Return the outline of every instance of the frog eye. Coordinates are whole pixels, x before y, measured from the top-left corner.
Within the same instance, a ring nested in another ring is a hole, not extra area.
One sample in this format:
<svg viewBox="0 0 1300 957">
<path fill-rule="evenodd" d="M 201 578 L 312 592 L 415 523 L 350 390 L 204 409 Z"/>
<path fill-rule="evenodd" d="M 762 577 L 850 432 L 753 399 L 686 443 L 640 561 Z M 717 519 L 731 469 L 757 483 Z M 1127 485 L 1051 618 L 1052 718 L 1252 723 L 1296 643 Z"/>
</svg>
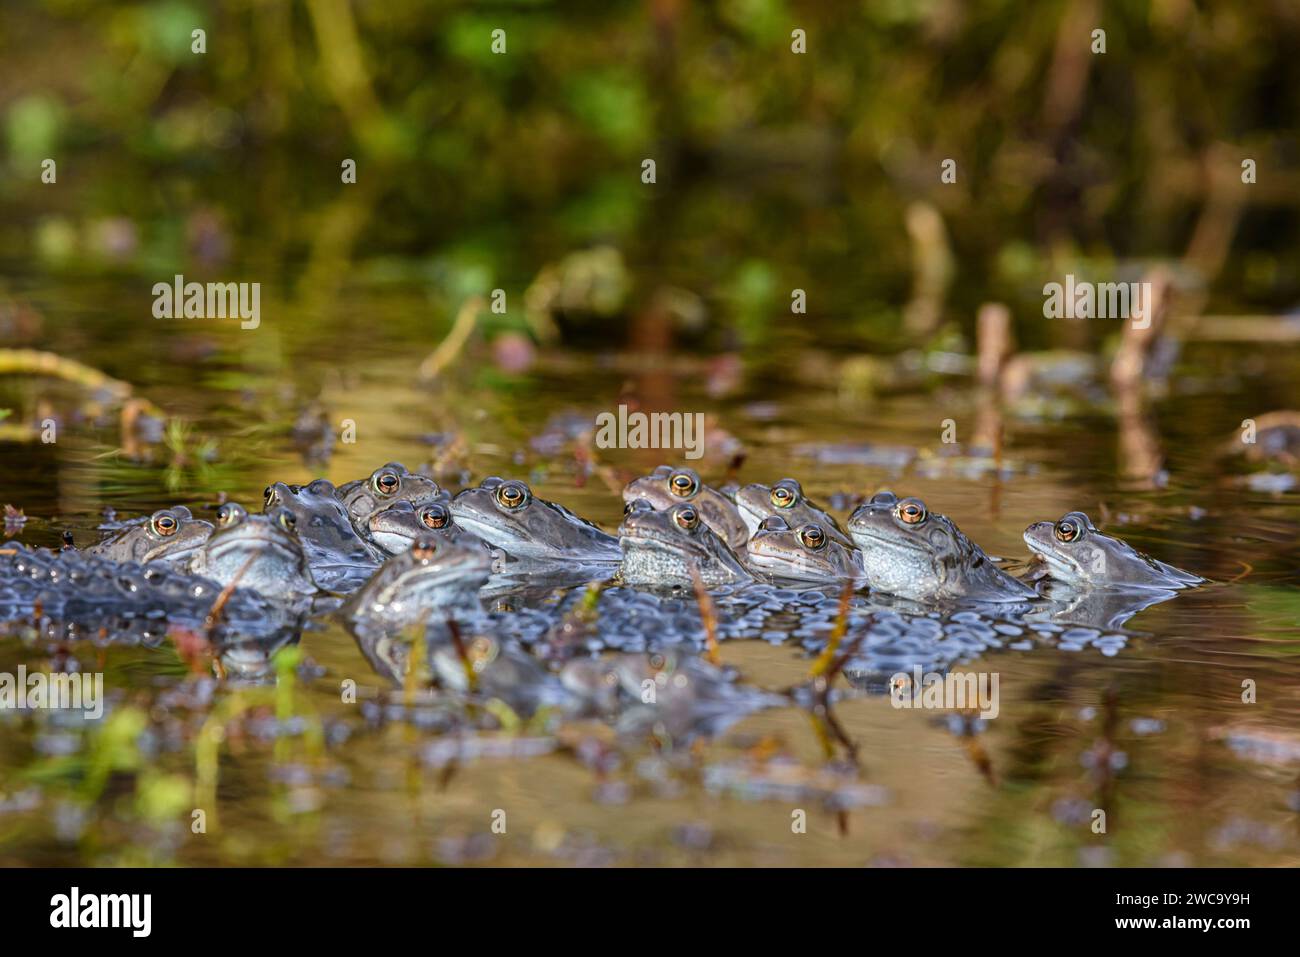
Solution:
<svg viewBox="0 0 1300 957">
<path fill-rule="evenodd" d="M 1066 543 L 1074 542 L 1080 539 L 1084 531 L 1082 525 L 1072 518 L 1065 518 L 1056 523 L 1054 530 L 1054 534 L 1057 540 Z"/>
<path fill-rule="evenodd" d="M 153 531 L 160 536 L 167 537 L 176 533 L 179 527 L 179 523 L 173 515 L 167 512 L 158 512 L 151 518 L 151 526 Z"/>
<path fill-rule="evenodd" d="M 528 502 L 531 494 L 526 486 L 519 482 L 512 481 L 504 483 L 497 488 L 495 495 L 497 502 L 503 507 L 510 510 L 514 510 L 524 507 Z"/>
<path fill-rule="evenodd" d="M 695 529 L 699 523 L 699 516 L 697 511 L 691 506 L 680 506 L 673 512 L 673 519 L 676 524 L 684 530 L 691 531 Z"/>
<path fill-rule="evenodd" d="M 886 490 L 881 490 L 872 496 L 870 500 L 870 504 L 875 505 L 892 505 L 896 504 L 898 500 L 896 495 L 892 491 Z"/>
<path fill-rule="evenodd" d="M 898 517 L 905 525 L 920 525 L 927 519 L 927 511 L 923 503 L 916 499 L 905 499 L 897 505 L 895 512 Z"/>
<path fill-rule="evenodd" d="M 429 505 L 420 512 L 420 521 L 426 527 L 432 529 L 441 529 L 446 527 L 450 521 L 449 511 L 443 506 L 439 505 Z"/>
<path fill-rule="evenodd" d="M 787 509 L 796 505 L 800 497 L 800 491 L 798 485 L 792 480 L 783 480 L 772 487 L 770 494 L 770 501 L 776 508 Z"/>
<path fill-rule="evenodd" d="M 413 558 L 419 561 L 426 562 L 432 560 L 437 551 L 437 544 L 433 539 L 427 538 L 422 538 L 415 541 L 412 545 L 411 550 L 411 554 Z"/>
<path fill-rule="evenodd" d="M 527 487 L 517 482 L 506 482 L 497 488 L 495 495 L 497 502 L 504 507 L 512 510 L 522 508 L 527 502 L 530 494 Z"/>
<path fill-rule="evenodd" d="M 400 487 L 401 483 L 400 477 L 393 471 L 385 468 L 376 473 L 372 479 L 372 488 L 381 495 L 394 495 Z"/>
<path fill-rule="evenodd" d="M 623 513 L 625 516 L 630 514 L 633 510 L 633 502 L 630 501 L 625 503 Z"/>
<path fill-rule="evenodd" d="M 296 517 L 291 512 L 286 509 L 279 512 L 277 519 L 279 525 L 287 531 L 292 531 L 296 525 Z"/>
<path fill-rule="evenodd" d="M 827 540 L 824 532 L 818 525 L 810 524 L 802 527 L 798 533 L 800 541 L 809 550 L 816 551 L 825 547 Z"/>
<path fill-rule="evenodd" d="M 278 494 L 273 486 L 267 486 L 264 492 L 264 509 L 269 508 L 277 503 L 278 499 Z"/>
<path fill-rule="evenodd" d="M 671 474 L 668 484 L 670 491 L 675 495 L 682 498 L 689 498 L 698 492 L 700 485 L 698 476 L 689 469 L 681 469 Z"/>
<path fill-rule="evenodd" d="M 247 516 L 246 510 L 241 506 L 235 503 L 227 503 L 218 509 L 216 515 L 218 525 L 226 527 L 237 524 Z"/>
</svg>

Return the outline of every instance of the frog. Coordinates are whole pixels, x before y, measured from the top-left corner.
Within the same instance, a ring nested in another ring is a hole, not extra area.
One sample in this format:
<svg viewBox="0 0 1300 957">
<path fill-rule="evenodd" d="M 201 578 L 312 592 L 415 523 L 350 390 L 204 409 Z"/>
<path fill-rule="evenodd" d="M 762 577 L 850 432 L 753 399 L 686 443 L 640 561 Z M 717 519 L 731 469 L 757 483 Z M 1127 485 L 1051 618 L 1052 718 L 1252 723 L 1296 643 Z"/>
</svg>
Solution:
<svg viewBox="0 0 1300 957">
<path fill-rule="evenodd" d="M 377 546 L 371 544 L 355 530 L 333 484 L 326 479 L 317 479 L 304 486 L 276 482 L 266 488 L 264 495 L 264 511 L 280 508 L 287 509 L 296 517 L 295 530 L 304 548 L 316 579 L 323 588 L 341 591 L 351 591 L 363 584 L 379 564 L 384 555 Z"/>
<path fill-rule="evenodd" d="M 522 564 L 532 568 L 616 564 L 621 557 L 618 539 L 560 505 L 535 496 L 526 483 L 492 476 L 482 480 L 479 486 L 464 489 L 451 500 L 450 508 L 455 524 L 505 553 L 507 570 L 517 570 Z"/>
<path fill-rule="evenodd" d="M 1038 597 L 1034 589 L 1003 571 L 946 516 L 931 512 L 922 500 L 912 497 L 900 499 L 891 491 L 881 491 L 853 511 L 848 522 L 849 533 L 862 552 L 867 584 L 875 591 L 914 601 L 1028 602 Z"/>
<path fill-rule="evenodd" d="M 430 501 L 415 502 L 401 500 L 373 514 L 368 522 L 371 539 L 390 556 L 405 552 L 418 537 L 431 535 L 464 544 L 474 544 L 489 551 L 493 558 L 493 571 L 502 571 L 508 559 L 505 553 L 472 534 L 455 522 L 448 501 L 441 497 Z"/>
<path fill-rule="evenodd" d="M 761 521 L 747 544 L 746 557 L 749 568 L 767 577 L 816 583 L 833 582 L 861 582 L 865 577 L 861 552 L 853 545 L 846 546 L 835 539 L 817 522 L 808 522 L 792 528 L 781 515 L 772 515 Z"/>
<path fill-rule="evenodd" d="M 367 478 L 347 482 L 337 488 L 336 494 L 354 528 L 363 538 L 367 535 L 368 521 L 373 514 L 399 501 L 421 502 L 451 498 L 434 479 L 422 474 L 409 472 L 400 462 L 390 462 L 376 470 Z"/>
<path fill-rule="evenodd" d="M 1024 532 L 1024 539 L 1031 552 L 1045 563 L 1051 578 L 1078 587 L 1132 590 L 1156 589 L 1177 591 L 1203 584 L 1206 579 L 1145 555 L 1123 541 L 1099 531 L 1085 512 L 1071 511 L 1055 522 L 1040 521 L 1030 524 Z"/>
<path fill-rule="evenodd" d="M 686 501 L 696 507 L 703 521 L 737 554 L 742 553 L 750 533 L 733 497 L 734 488 L 717 489 L 702 483 L 698 474 L 690 468 L 661 465 L 648 475 L 637 478 L 627 484 L 622 492 L 625 503 L 641 500 L 648 501 L 655 509 L 667 509 Z"/>
<path fill-rule="evenodd" d="M 244 507 L 235 503 L 226 503 L 218 509 L 216 527 L 201 550 L 193 557 L 188 570 L 193 574 L 207 576 L 223 586 L 250 589 L 268 597 L 293 600 L 311 597 L 321 591 L 295 529 L 297 521 L 290 509 L 276 507 L 263 514 L 249 514 Z"/>
<path fill-rule="evenodd" d="M 175 567 L 184 567 L 208 539 L 214 527 L 211 522 L 195 518 L 189 508 L 181 505 L 158 510 L 149 515 L 115 525 L 112 532 L 100 542 L 85 549 L 88 554 L 116 561 L 158 562 Z"/>
<path fill-rule="evenodd" d="M 638 499 L 626 504 L 624 518 L 619 530 L 619 542 L 623 556 L 619 575 L 626 584 L 657 586 L 692 586 L 694 581 L 690 569 L 697 569 L 704 587 L 710 588 L 751 582 L 753 577 L 727 545 L 704 521 L 699 510 L 692 503 L 681 503 L 666 509 L 654 509 L 648 501 Z"/>
<path fill-rule="evenodd" d="M 819 525 L 827 537 L 846 548 L 855 548 L 854 541 L 846 534 L 833 517 L 806 497 L 799 482 L 791 478 L 784 478 L 770 486 L 754 483 L 742 487 L 735 494 L 735 504 L 751 536 L 766 517 L 773 515 L 780 515 L 789 527 L 796 528 L 809 524 Z"/>
<path fill-rule="evenodd" d="M 491 575 L 492 561 L 489 552 L 478 542 L 460 542 L 430 534 L 417 537 L 408 550 L 387 559 L 343 608 L 344 617 L 353 621 L 364 618 L 369 623 L 381 623 L 386 626 L 400 626 L 429 620 L 434 617 L 467 617 L 481 611 L 477 593 Z"/>
</svg>

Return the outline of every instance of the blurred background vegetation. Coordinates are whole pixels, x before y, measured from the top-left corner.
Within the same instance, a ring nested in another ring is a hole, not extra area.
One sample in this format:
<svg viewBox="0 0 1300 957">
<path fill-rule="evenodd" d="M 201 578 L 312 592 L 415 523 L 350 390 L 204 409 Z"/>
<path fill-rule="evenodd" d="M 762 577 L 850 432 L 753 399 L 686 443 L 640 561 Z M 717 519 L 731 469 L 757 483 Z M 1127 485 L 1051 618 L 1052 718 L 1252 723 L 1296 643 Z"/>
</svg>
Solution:
<svg viewBox="0 0 1300 957">
<path fill-rule="evenodd" d="M 1 291 L 12 297 L 0 320 L 3 339 L 49 345 L 88 317 L 40 310 L 39 288 L 84 289 L 92 312 L 102 289 L 148 340 L 152 283 L 182 272 L 189 280 L 256 280 L 283 307 L 278 322 L 324 337 L 382 313 L 384 328 L 438 340 L 464 297 L 502 287 L 511 305 L 487 330 L 605 345 L 681 343 L 750 352 L 795 339 L 862 346 L 930 336 L 945 320 L 968 332 L 981 301 L 1010 303 L 1022 344 L 1095 334 L 1042 321 L 1042 285 L 1072 271 L 1099 279 L 1132 278 L 1162 260 L 1210 307 L 1275 315 L 1300 303 L 1300 142 L 1300 6 L 1290 0 L 1133 0 L 791 2 L 787 0 L 425 3 L 396 0 L 268 0 L 121 2 L 7 0 L 0 15 Z M 386 293 L 417 290 L 425 308 L 382 311 Z M 808 316 L 789 322 L 791 289 L 808 290 Z M 41 184 L 42 159 L 57 160 L 57 185 Z M 1257 161 L 1258 183 L 1241 184 L 1242 158 Z M 956 184 L 939 182 L 944 159 L 957 160 Z M 341 183 L 341 162 L 356 160 L 357 184 Z M 641 182 L 643 159 L 656 160 L 657 183 Z M 792 53 L 792 30 L 805 30 L 807 53 Z M 192 30 L 206 31 L 206 53 L 192 53 Z M 1093 30 L 1105 29 L 1106 53 L 1093 54 Z M 505 30 L 506 54 L 491 51 L 496 29 Z"/>
</svg>

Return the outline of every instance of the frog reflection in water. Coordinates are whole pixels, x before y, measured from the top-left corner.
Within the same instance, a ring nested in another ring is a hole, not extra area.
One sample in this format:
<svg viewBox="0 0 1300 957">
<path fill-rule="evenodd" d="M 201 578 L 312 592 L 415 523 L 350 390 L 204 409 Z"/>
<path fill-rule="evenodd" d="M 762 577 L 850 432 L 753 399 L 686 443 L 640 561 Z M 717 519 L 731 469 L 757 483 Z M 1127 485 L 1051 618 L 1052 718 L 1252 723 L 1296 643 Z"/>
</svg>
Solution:
<svg viewBox="0 0 1300 957">
<path fill-rule="evenodd" d="M 620 557 L 618 540 L 558 504 L 536 497 L 524 482 L 488 477 L 478 487 L 464 489 L 453 498 L 450 508 L 455 522 L 465 530 L 503 551 L 508 557 L 507 565 L 552 566 L 579 566 L 617 562 Z"/>
<path fill-rule="evenodd" d="M 916 601 L 966 600 L 984 602 L 1022 602 L 1036 597 L 1034 590 L 1002 571 L 944 515 L 930 512 L 918 498 L 899 499 L 890 491 L 881 492 L 854 511 L 849 520 L 849 532 L 861 550 L 868 585 L 874 590 Z"/>
<path fill-rule="evenodd" d="M 293 599 L 312 595 L 319 590 L 298 537 L 294 531 L 296 519 L 288 509 L 275 508 L 265 514 L 251 515 L 241 506 L 230 502 L 218 510 L 216 527 L 203 548 L 192 560 L 189 570 L 193 573 L 207 576 L 224 586 L 233 585 L 254 590 L 269 597 Z"/>
<path fill-rule="evenodd" d="M 104 540 L 87 548 L 86 553 L 116 561 L 133 561 L 143 563 L 158 561 L 178 566 L 188 563 L 207 540 L 214 528 L 211 523 L 194 517 L 186 506 L 177 506 L 156 511 L 149 516 L 131 520 L 120 525 Z"/>
<path fill-rule="evenodd" d="M 693 582 L 691 568 L 697 569 L 705 587 L 713 587 L 751 581 L 752 577 L 726 545 L 701 518 L 698 510 L 692 504 L 680 504 L 664 510 L 655 510 L 647 501 L 637 500 L 626 505 L 619 541 L 623 554 L 620 575 L 627 584 L 690 586 Z"/>
<path fill-rule="evenodd" d="M 317 581 L 326 589 L 349 590 L 360 585 L 373 571 L 382 557 L 378 549 L 363 540 L 353 527 L 332 483 L 323 479 L 318 479 L 305 486 L 290 485 L 280 482 L 268 486 L 265 492 L 264 511 L 283 507 L 294 514 L 296 521 L 296 531 L 302 542 Z"/>
<path fill-rule="evenodd" d="M 770 486 L 754 483 L 739 489 L 735 496 L 736 505 L 751 535 L 756 531 L 765 518 L 779 515 L 791 529 L 811 524 L 819 526 L 828 538 L 848 548 L 854 547 L 853 541 L 840 527 L 834 518 L 806 497 L 799 482 L 791 478 L 785 478 Z"/>
<path fill-rule="evenodd" d="M 656 509 L 664 510 L 685 502 L 695 506 L 703 522 L 737 554 L 742 553 L 750 533 L 735 503 L 725 491 L 716 489 L 702 483 L 697 473 L 688 468 L 674 468 L 663 464 L 648 475 L 632 480 L 624 489 L 623 496 L 626 503 L 644 500 Z"/>
<path fill-rule="evenodd" d="M 1178 590 L 1201 584 L 1205 579 L 1146 556 L 1123 541 L 1099 532 L 1085 513 L 1074 510 L 1057 521 L 1032 523 L 1025 531 L 1024 540 L 1032 552 L 1044 561 L 1052 578 L 1076 587 L 1134 590 L 1151 589 Z"/>
<path fill-rule="evenodd" d="M 861 552 L 832 538 L 817 523 L 807 523 L 793 529 L 781 516 L 770 516 L 761 522 L 747 546 L 747 559 L 751 568 L 771 577 L 810 582 L 858 581 L 864 578 Z"/>
</svg>

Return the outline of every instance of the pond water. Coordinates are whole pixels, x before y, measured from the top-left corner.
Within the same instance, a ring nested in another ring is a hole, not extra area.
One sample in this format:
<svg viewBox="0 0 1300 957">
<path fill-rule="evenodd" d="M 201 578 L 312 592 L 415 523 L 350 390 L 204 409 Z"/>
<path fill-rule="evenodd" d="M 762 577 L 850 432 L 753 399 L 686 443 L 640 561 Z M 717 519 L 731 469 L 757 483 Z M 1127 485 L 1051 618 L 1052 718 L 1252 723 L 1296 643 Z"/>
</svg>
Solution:
<svg viewBox="0 0 1300 957">
<path fill-rule="evenodd" d="M 353 480 L 392 460 L 431 470 L 452 489 L 490 475 L 513 476 L 610 531 L 621 520 L 620 484 L 681 453 L 600 449 L 592 470 L 565 428 L 633 398 L 652 408 L 706 411 L 710 442 L 696 467 L 708 481 L 796 479 L 843 520 L 848 502 L 883 488 L 921 497 L 994 556 L 1025 559 L 1024 526 L 1078 509 L 1144 551 L 1212 581 L 1076 641 L 1059 631 L 956 656 L 954 668 L 999 675 L 1000 713 L 986 722 L 953 713 L 895 708 L 879 682 L 835 678 L 831 724 L 805 698 L 740 717 L 713 734 L 620 736 L 604 721 L 497 721 L 481 711 L 471 727 L 440 724 L 438 696 L 409 698 L 372 667 L 349 631 L 328 618 L 300 634 L 297 657 L 258 681 L 219 680 L 210 656 L 167 633 L 143 644 L 108 634 L 55 643 L 18 621 L 2 626 L 0 671 L 77 668 L 106 674 L 106 718 L 87 724 L 48 712 L 0 712 L 0 864 L 257 864 L 1294 865 L 1300 862 L 1300 519 L 1295 496 L 1245 487 L 1217 453 L 1245 418 L 1294 401 L 1295 357 L 1192 343 L 1183 348 L 1165 393 L 1150 401 L 1137 432 L 1163 463 L 1155 480 L 1123 479 L 1135 436 L 1103 407 L 1048 418 L 1004 412 L 1001 468 L 948 455 L 968 439 L 979 407 L 968 377 L 938 375 L 927 387 L 862 397 L 837 382 L 834 348 L 793 330 L 769 359 L 729 360 L 623 342 L 545 348 L 514 372 L 475 340 L 435 384 L 420 384 L 416 369 L 447 328 L 414 320 L 430 310 L 416 286 L 346 283 L 328 310 L 297 300 L 291 325 L 267 307 L 259 330 L 120 319 L 149 311 L 140 284 L 109 277 L 10 287 L 9 294 L 59 319 L 31 343 L 108 371 L 189 424 L 186 436 L 124 449 L 113 407 L 97 408 L 85 391 L 49 380 L 3 379 L 3 400 L 23 421 L 58 418 L 58 441 L 0 442 L 0 500 L 25 511 L 18 542 L 57 547 L 66 529 L 80 546 L 95 541 L 105 507 L 124 517 L 180 502 L 209 517 L 220 496 L 257 508 L 270 481 Z M 777 618 L 722 640 L 718 654 L 743 685 L 780 691 L 806 682 L 818 649 Z M 328 461 L 307 462 L 291 428 L 306 410 L 319 407 L 334 437 Z M 863 457 L 866 444 L 894 448 L 893 461 Z M 958 446 L 941 441 L 947 419 L 956 427 Z M 345 419 L 355 424 L 355 442 L 339 440 Z M 195 834 L 193 809 L 204 810 L 205 831 Z"/>
</svg>

